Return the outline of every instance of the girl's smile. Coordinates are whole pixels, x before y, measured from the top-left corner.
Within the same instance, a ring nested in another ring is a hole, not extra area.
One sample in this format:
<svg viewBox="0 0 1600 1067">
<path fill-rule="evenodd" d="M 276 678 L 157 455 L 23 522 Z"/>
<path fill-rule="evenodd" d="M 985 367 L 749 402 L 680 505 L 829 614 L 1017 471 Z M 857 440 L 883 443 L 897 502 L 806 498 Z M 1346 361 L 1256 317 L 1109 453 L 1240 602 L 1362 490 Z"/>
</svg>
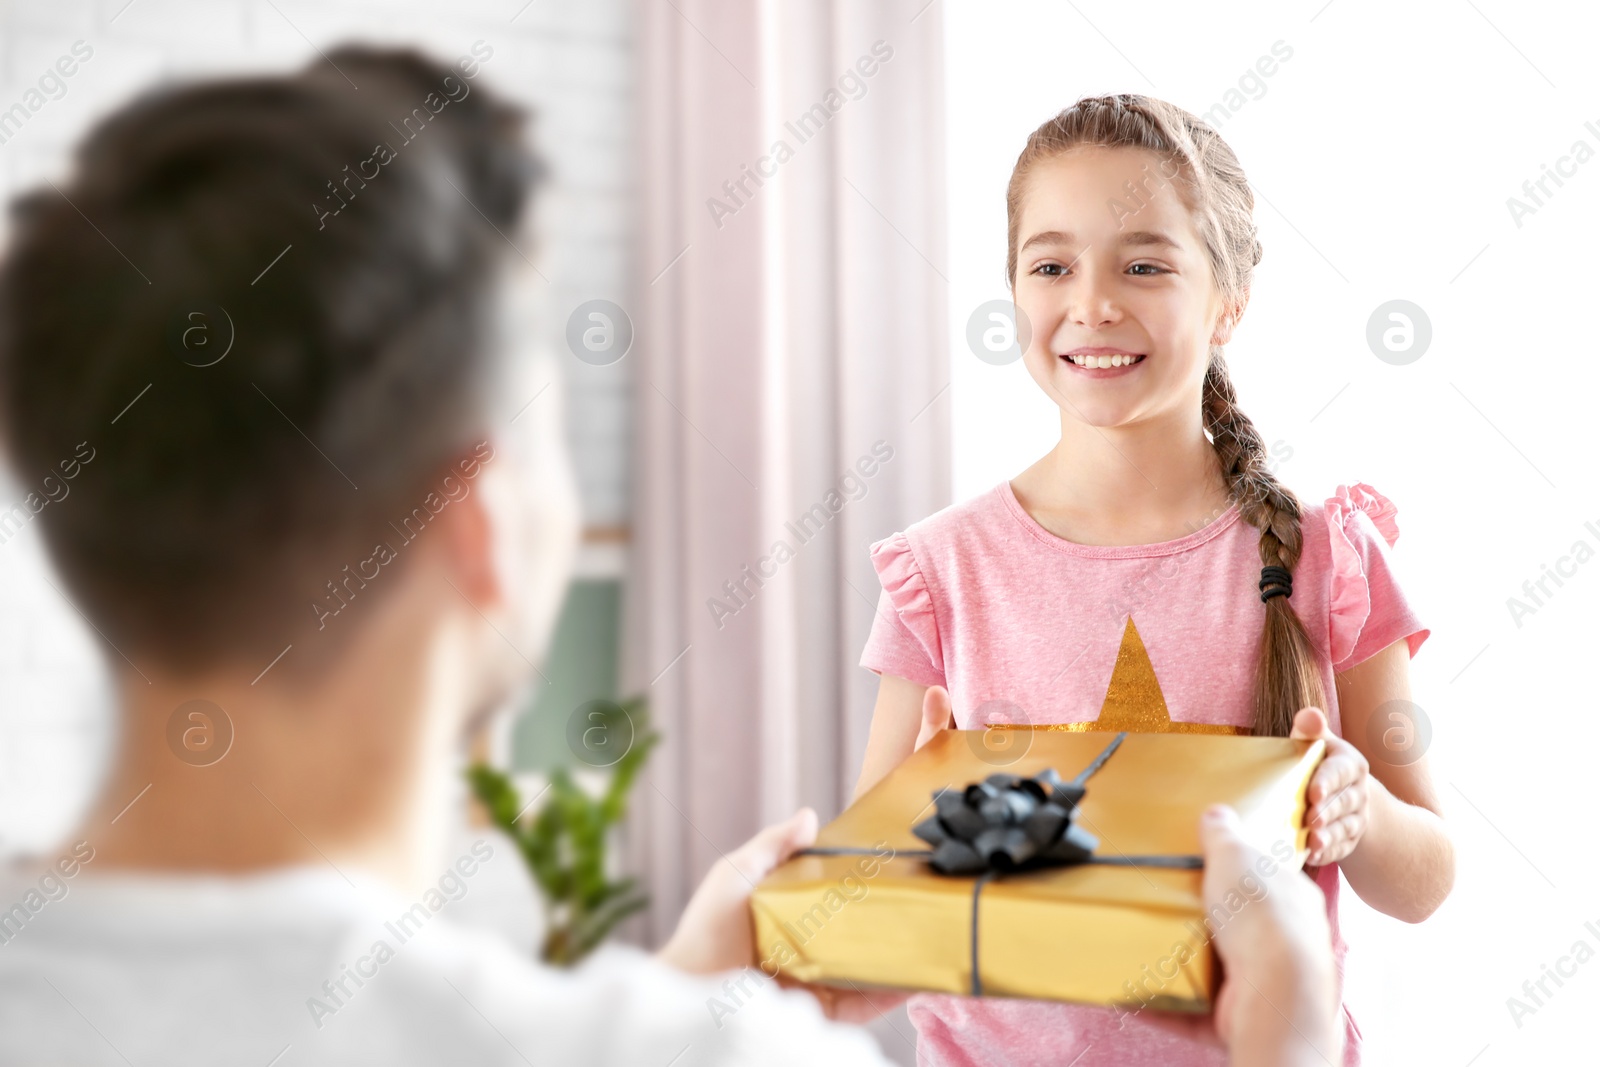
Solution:
<svg viewBox="0 0 1600 1067">
<path fill-rule="evenodd" d="M 1143 363 L 1147 358 L 1146 354 L 1129 352 L 1115 348 L 1090 346 L 1077 348 L 1062 355 L 1060 359 L 1090 379 L 1118 377 L 1131 373 L 1134 367 Z"/>
</svg>

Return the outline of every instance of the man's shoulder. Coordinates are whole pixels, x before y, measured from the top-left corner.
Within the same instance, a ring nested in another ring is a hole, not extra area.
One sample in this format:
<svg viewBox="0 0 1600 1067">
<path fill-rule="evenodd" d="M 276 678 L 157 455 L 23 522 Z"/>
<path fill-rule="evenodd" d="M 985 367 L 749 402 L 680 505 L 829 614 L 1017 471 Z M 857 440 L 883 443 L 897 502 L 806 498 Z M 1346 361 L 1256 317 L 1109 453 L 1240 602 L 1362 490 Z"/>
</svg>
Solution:
<svg viewBox="0 0 1600 1067">
<path fill-rule="evenodd" d="M 400 922 L 404 910 L 380 895 L 353 907 L 354 892 L 339 900 L 330 881 L 313 894 L 286 883 L 275 903 L 260 882 L 234 893 L 213 879 L 205 884 L 85 885 L 43 911 L 0 949 L 0 1062 L 24 1062 L 62 1057 L 74 1062 L 263 1062 L 292 1046 L 298 1063 L 518 1063 L 631 1064 L 684 1053 L 676 1064 L 810 1063 L 824 1056 L 837 1065 L 881 1062 L 870 1036 L 826 1021 L 808 996 L 780 989 L 757 970 L 703 979 L 685 976 L 632 947 L 609 944 L 572 970 L 548 967 L 514 950 L 503 936 L 454 924 L 445 914 L 414 926 Z M 84 1019 L 113 1040 L 114 1048 L 97 1038 Z"/>
</svg>

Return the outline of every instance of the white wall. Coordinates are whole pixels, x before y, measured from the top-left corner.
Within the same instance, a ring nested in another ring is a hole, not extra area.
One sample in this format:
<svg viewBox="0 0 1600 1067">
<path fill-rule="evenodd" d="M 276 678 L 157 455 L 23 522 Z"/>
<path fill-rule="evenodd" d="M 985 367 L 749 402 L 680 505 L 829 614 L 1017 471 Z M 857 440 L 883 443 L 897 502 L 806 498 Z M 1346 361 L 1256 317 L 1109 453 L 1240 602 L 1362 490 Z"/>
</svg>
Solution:
<svg viewBox="0 0 1600 1067">
<path fill-rule="evenodd" d="M 1294 53 L 1220 128 L 1256 186 L 1264 258 L 1229 360 L 1242 403 L 1268 442 L 1283 439 L 1294 451 L 1278 473 L 1303 499 L 1323 500 L 1339 482 L 1367 481 L 1399 505 L 1398 565 L 1432 635 L 1410 667 L 1414 696 L 1436 728 L 1430 761 L 1460 847 L 1459 877 L 1453 897 L 1429 922 L 1413 927 L 1374 913 L 1346 894 L 1353 1008 L 1378 1064 L 1510 1064 L 1593 1061 L 1590 1010 L 1600 992 L 1600 961 L 1584 965 L 1517 1027 L 1506 1000 L 1583 940 L 1600 953 L 1600 907 L 1593 888 L 1600 864 L 1584 833 L 1600 705 L 1589 675 L 1600 605 L 1600 563 L 1581 564 L 1538 612 L 1515 625 L 1505 601 L 1583 540 L 1600 550 L 1600 498 L 1594 472 L 1592 397 L 1600 380 L 1590 314 L 1600 272 L 1592 247 L 1600 219 L 1600 157 L 1580 167 L 1519 229 L 1505 201 L 1582 139 L 1600 151 L 1600 108 L 1590 9 L 1548 4 L 1377 4 L 1348 0 L 1217 5 L 1025 2 L 981 4 L 945 0 L 950 114 L 951 303 L 956 499 L 965 499 L 1022 470 L 1056 441 L 1056 413 L 1020 365 L 989 367 L 964 348 L 965 318 L 984 300 L 1006 297 L 1004 184 L 1029 131 L 1082 94 L 1144 91 L 1203 115 L 1281 38 Z M 1421 305 L 1433 323 L 1432 349 L 1407 367 L 1381 363 L 1365 345 L 1365 322 L 1379 304 L 1400 297 Z"/>
</svg>

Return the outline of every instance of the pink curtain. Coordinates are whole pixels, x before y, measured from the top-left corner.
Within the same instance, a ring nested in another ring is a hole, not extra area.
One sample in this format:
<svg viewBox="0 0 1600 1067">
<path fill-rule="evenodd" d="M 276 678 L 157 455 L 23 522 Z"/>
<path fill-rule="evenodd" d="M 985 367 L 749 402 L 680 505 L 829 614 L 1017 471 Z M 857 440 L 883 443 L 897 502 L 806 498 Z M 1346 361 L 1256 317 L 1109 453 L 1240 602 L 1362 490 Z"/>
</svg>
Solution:
<svg viewBox="0 0 1600 1067">
<path fill-rule="evenodd" d="M 868 544 L 949 503 L 950 486 L 941 25 L 937 5 L 840 1 L 797 4 L 675 0 L 640 5 L 639 262 L 632 362 L 636 415 L 631 571 L 625 599 L 624 692 L 646 692 L 664 740 L 639 783 L 627 835 L 627 862 L 646 882 L 653 904 L 632 935 L 655 945 L 669 933 L 690 891 L 718 855 L 805 803 L 831 819 L 847 802 L 864 748 L 877 679 L 856 664 L 877 604 L 878 585 L 868 558 Z"/>
</svg>

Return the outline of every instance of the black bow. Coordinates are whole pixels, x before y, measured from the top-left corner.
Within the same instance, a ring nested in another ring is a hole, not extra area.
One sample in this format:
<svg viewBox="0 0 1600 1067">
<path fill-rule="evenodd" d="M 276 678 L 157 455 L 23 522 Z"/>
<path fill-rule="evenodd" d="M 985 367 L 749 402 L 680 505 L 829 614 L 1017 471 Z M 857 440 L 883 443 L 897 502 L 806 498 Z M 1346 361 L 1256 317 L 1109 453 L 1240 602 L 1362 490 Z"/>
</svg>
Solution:
<svg viewBox="0 0 1600 1067">
<path fill-rule="evenodd" d="M 933 846 L 929 864 L 942 874 L 974 874 L 987 870 L 1002 872 L 1087 862 L 1098 846 L 1099 840 L 1074 822 L 1077 809 L 1087 790 L 1083 784 L 1063 782 L 1055 770 L 1047 769 L 1032 778 L 998 772 L 961 790 L 943 789 L 934 794 L 936 814 L 913 828 L 913 834 Z"/>
</svg>

